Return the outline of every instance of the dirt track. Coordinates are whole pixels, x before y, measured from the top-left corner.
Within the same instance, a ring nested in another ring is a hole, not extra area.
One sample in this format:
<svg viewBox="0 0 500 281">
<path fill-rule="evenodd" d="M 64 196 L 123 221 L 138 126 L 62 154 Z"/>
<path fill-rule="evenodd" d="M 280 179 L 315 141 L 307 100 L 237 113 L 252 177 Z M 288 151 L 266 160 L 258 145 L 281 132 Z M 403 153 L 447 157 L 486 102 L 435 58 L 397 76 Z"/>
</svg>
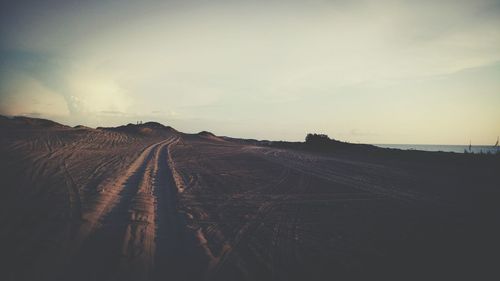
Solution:
<svg viewBox="0 0 500 281">
<path fill-rule="evenodd" d="M 132 163 L 125 173 L 121 175 L 110 185 L 103 188 L 103 198 L 85 218 L 80 230 L 79 239 L 84 240 L 83 248 L 75 251 L 76 257 L 67 273 L 69 278 L 75 275 L 82 280 L 145 280 L 162 279 L 164 275 L 180 279 L 191 277 L 191 273 L 179 271 L 183 262 L 190 262 L 182 257 L 188 252 L 193 260 L 204 258 L 199 248 L 195 234 L 187 229 L 182 216 L 176 208 L 176 203 L 178 188 L 175 182 L 173 162 L 169 160 L 169 149 L 179 141 L 179 136 L 173 136 L 167 139 L 146 147 L 136 160 Z M 199 264 L 194 264 L 191 270 L 199 276 Z"/>
<path fill-rule="evenodd" d="M 381 156 L 329 155 L 286 149 L 266 147 L 233 141 L 205 134 L 183 134 L 169 128 L 153 124 L 109 130 L 75 129 L 66 127 L 4 126 L 0 140 L 2 177 L 5 183 L 2 191 L 0 245 L 2 249 L 2 280 L 292 280 L 356 279 L 369 276 L 400 277 L 410 272 L 421 273 L 438 272 L 442 276 L 452 276 L 460 268 L 486 273 L 489 268 L 488 259 L 482 258 L 498 249 L 496 224 L 492 223 L 498 210 L 497 160 L 448 160 L 415 160 L 406 155 L 402 158 Z"/>
</svg>

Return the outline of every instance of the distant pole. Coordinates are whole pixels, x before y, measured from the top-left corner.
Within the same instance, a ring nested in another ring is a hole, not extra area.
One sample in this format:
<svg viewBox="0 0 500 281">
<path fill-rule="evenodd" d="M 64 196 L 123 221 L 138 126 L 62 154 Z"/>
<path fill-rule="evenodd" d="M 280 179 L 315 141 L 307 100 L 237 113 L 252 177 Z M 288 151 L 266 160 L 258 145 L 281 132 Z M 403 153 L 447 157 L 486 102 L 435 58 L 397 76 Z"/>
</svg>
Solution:
<svg viewBox="0 0 500 281">
<path fill-rule="evenodd" d="M 497 140 L 494 146 L 495 152 L 497 155 L 499 152 L 499 138 L 497 135 Z"/>
</svg>

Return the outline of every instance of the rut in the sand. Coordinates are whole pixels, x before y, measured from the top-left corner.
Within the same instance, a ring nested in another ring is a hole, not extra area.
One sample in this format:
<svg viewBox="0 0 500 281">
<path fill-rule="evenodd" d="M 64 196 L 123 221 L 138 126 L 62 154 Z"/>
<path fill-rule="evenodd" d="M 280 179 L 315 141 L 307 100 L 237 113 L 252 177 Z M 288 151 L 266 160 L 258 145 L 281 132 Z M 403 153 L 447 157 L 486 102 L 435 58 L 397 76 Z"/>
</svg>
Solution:
<svg viewBox="0 0 500 281">
<path fill-rule="evenodd" d="M 90 217 L 97 220 L 92 228 L 82 228 L 88 235 L 70 268 L 79 272 L 78 277 L 84 280 L 154 280 L 164 276 L 186 276 L 182 269 L 187 261 L 183 257 L 187 254 L 193 255 L 196 250 L 196 240 L 190 239 L 183 219 L 177 211 L 176 204 L 176 195 L 177 191 L 168 160 L 169 146 L 174 145 L 176 141 L 172 138 L 147 147 L 121 179 L 122 184 L 110 186 L 115 190 L 104 191 L 114 193 L 117 198 L 103 201 L 110 205 L 99 212 L 100 216 Z M 93 269 L 77 268 L 84 264 Z M 190 272 L 195 275 L 196 270 Z"/>
</svg>

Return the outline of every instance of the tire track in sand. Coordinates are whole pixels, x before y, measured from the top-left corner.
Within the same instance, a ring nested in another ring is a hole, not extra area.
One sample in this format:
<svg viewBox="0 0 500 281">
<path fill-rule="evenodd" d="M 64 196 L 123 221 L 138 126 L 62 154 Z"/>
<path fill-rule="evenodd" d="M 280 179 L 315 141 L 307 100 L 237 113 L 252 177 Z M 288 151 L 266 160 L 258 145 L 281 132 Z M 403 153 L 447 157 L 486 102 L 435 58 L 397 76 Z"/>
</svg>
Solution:
<svg viewBox="0 0 500 281">
<path fill-rule="evenodd" d="M 114 182 L 103 187 L 103 191 L 93 208 L 83 215 L 84 219 L 77 238 L 80 245 L 75 249 L 75 257 L 68 268 L 67 273 L 80 280 L 149 280 L 153 271 L 159 222 L 157 214 L 157 206 L 156 189 L 172 189 L 165 180 L 171 173 L 166 164 L 168 160 L 166 156 L 168 144 L 172 142 L 173 137 L 147 147 L 131 165 L 124 174 L 118 177 Z"/>
</svg>

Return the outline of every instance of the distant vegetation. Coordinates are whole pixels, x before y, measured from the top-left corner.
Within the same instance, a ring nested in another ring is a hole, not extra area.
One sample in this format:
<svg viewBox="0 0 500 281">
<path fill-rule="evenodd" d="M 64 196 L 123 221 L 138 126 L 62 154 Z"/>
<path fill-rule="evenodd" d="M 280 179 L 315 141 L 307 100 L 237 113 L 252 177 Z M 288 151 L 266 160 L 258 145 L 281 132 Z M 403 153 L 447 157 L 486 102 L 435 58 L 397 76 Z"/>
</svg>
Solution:
<svg viewBox="0 0 500 281">
<path fill-rule="evenodd" d="M 267 146 L 279 148 L 303 150 L 328 154 L 333 153 L 336 155 L 348 155 L 353 158 L 356 154 L 360 157 L 372 156 L 373 157 L 388 157 L 392 159 L 411 159 L 414 161 L 422 160 L 427 161 L 430 159 L 433 161 L 456 161 L 459 159 L 466 161 L 473 159 L 488 158 L 496 162 L 500 153 L 496 154 L 476 153 L 477 154 L 467 153 L 468 154 L 445 152 L 434 152 L 414 150 L 406 150 L 383 148 L 368 144 L 359 144 L 340 141 L 334 139 L 325 134 L 310 133 L 306 135 L 304 142 L 271 141 L 239 140 L 239 142 L 243 142 L 249 144 Z"/>
<path fill-rule="evenodd" d="M 325 134 L 314 134 L 308 133 L 305 139 L 305 140 L 307 144 L 312 145 L 329 145 L 333 142 L 338 142 L 338 141 L 331 139 Z"/>
<path fill-rule="evenodd" d="M 305 142 L 297 142 L 275 141 L 262 141 L 260 142 L 256 141 L 257 144 L 276 147 L 296 149 L 315 151 L 328 152 L 338 152 L 342 151 L 344 152 L 356 150 L 357 151 L 366 151 L 379 150 L 375 146 L 363 144 L 354 144 L 346 142 L 339 141 L 331 138 L 324 134 L 310 133 L 306 135 Z"/>
<path fill-rule="evenodd" d="M 353 144 L 348 143 L 329 138 L 328 135 L 324 134 L 308 133 L 305 139 L 305 143 L 307 147 L 320 150 L 336 148 L 346 148 L 353 145 Z"/>
</svg>

